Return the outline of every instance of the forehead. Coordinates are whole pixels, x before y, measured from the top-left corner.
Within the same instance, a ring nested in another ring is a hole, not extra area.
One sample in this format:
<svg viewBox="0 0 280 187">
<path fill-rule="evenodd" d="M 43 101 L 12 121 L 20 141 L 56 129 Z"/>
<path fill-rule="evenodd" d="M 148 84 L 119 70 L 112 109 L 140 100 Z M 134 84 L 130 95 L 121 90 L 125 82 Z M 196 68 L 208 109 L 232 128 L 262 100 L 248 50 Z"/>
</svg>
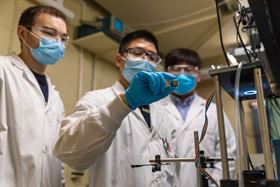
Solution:
<svg viewBox="0 0 280 187">
<path fill-rule="evenodd" d="M 198 66 L 191 63 L 187 61 L 183 60 L 184 61 L 178 61 L 174 64 L 170 66 L 179 66 L 177 67 L 184 66 L 194 67 L 198 67 Z"/>
<path fill-rule="evenodd" d="M 132 41 L 128 44 L 127 49 L 129 48 L 133 48 L 138 47 L 145 49 L 146 51 L 150 51 L 156 53 L 157 53 L 157 51 L 155 45 L 151 42 L 147 41 L 143 39 L 136 39 Z"/>
<path fill-rule="evenodd" d="M 169 66 L 169 68 L 182 69 L 198 69 L 198 67 L 196 66 L 191 65 L 187 64 L 179 64 L 175 65 Z"/>
<path fill-rule="evenodd" d="M 62 33 L 67 33 L 67 28 L 66 24 L 63 19 L 46 13 L 40 13 L 34 20 L 34 21 L 33 25 L 36 26 L 40 27 L 47 26 L 53 28 L 58 31 Z"/>
</svg>

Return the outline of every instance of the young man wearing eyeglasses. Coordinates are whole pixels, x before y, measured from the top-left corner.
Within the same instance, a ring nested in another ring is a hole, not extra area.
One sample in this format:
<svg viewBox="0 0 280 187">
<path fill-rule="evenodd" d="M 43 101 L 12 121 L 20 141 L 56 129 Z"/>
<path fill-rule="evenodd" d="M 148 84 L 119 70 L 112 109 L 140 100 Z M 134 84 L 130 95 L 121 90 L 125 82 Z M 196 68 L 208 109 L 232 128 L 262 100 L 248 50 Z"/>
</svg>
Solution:
<svg viewBox="0 0 280 187">
<path fill-rule="evenodd" d="M 141 187 L 164 186 L 168 187 L 175 186 L 173 182 L 174 178 L 174 172 L 170 166 L 163 166 L 160 172 L 152 172 L 152 166 L 133 168 L 130 165 L 145 164 L 149 164 L 149 159 L 154 159 L 157 153 L 166 158 L 169 154 L 166 145 L 166 136 L 163 125 L 161 127 L 161 110 L 154 102 L 161 99 L 171 93 L 175 88 L 168 85 L 167 80 L 171 81 L 176 78 L 171 74 L 162 72 L 155 72 L 157 66 L 161 60 L 158 54 L 158 42 L 154 35 L 148 31 L 144 30 L 139 30 L 128 34 L 122 40 L 119 47 L 119 52 L 115 58 L 115 62 L 121 73 L 120 80 L 116 82 L 113 86 L 103 89 L 90 92 L 85 95 L 78 103 L 73 113 L 63 120 L 60 137 L 56 145 L 55 150 L 57 157 L 75 169 L 80 171 L 89 168 L 90 174 L 90 187 Z"/>
<path fill-rule="evenodd" d="M 57 63 L 64 55 L 64 50 L 68 39 L 67 34 L 66 18 L 64 14 L 55 8 L 47 6 L 36 6 L 26 9 L 21 15 L 18 26 L 17 32 L 21 45 L 21 50 L 18 55 L 14 53 L 8 56 L 1 56 L 0 59 L 0 186 L 11 187 L 30 186 L 35 187 L 57 187 L 61 186 L 61 163 L 53 154 L 53 148 L 59 134 L 60 124 L 64 115 L 64 111 L 63 104 L 59 95 L 45 73 L 47 65 Z"/>
<path fill-rule="evenodd" d="M 175 76 L 179 83 L 179 86 L 175 89 L 171 95 L 160 101 L 160 102 L 165 111 L 165 116 L 166 120 L 163 120 L 162 126 L 168 125 L 172 127 L 176 133 L 174 133 L 175 150 L 174 150 L 176 157 L 185 158 L 195 158 L 194 131 L 198 131 L 199 136 L 201 136 L 205 120 L 205 109 L 206 101 L 198 95 L 195 91 L 197 84 L 201 80 L 200 75 L 201 60 L 198 54 L 191 50 L 183 48 L 178 48 L 170 51 L 165 58 L 165 70 Z M 206 157 L 220 157 L 220 148 L 218 128 L 218 122 L 216 108 L 214 104 L 210 104 L 207 113 L 208 121 L 208 125 L 205 137 L 200 144 L 200 150 L 203 150 Z M 197 187 L 195 162 L 183 162 L 178 165 L 177 172 L 180 186 Z M 236 147 L 234 132 L 230 123 L 226 115 L 224 115 L 225 125 L 225 130 L 227 142 L 228 157 L 235 157 Z M 214 163 L 214 168 L 205 170 L 219 183 L 222 178 L 222 171 L 221 162 Z M 231 176 L 234 176 L 234 162 L 229 162 L 229 166 Z"/>
</svg>

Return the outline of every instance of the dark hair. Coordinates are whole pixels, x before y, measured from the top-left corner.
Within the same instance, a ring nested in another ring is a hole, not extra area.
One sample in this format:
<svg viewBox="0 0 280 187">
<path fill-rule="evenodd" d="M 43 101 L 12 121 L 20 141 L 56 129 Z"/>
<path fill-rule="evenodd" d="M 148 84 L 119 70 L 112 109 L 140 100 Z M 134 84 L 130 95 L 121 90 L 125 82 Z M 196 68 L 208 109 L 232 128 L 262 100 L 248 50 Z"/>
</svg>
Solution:
<svg viewBox="0 0 280 187">
<path fill-rule="evenodd" d="M 138 30 L 133 32 L 132 32 L 128 34 L 121 40 L 119 48 L 119 52 L 120 54 L 124 52 L 124 51 L 130 43 L 131 42 L 137 39 L 143 39 L 154 44 L 156 48 L 157 52 L 158 50 L 158 42 L 154 34 L 149 31 L 145 30 Z"/>
<path fill-rule="evenodd" d="M 167 55 L 165 59 L 165 69 L 167 70 L 168 67 L 174 65 L 183 64 L 187 64 L 198 67 L 199 69 L 201 66 L 201 60 L 199 56 L 196 52 L 189 49 L 183 48 L 178 48 L 171 50 Z"/>
<path fill-rule="evenodd" d="M 62 19 L 66 24 L 66 17 L 64 13 L 63 13 L 59 10 L 53 7 L 49 6 L 34 6 L 26 9 L 21 15 L 18 25 L 23 25 L 21 26 L 29 27 L 33 26 L 35 20 L 40 14 L 45 13 Z"/>
</svg>

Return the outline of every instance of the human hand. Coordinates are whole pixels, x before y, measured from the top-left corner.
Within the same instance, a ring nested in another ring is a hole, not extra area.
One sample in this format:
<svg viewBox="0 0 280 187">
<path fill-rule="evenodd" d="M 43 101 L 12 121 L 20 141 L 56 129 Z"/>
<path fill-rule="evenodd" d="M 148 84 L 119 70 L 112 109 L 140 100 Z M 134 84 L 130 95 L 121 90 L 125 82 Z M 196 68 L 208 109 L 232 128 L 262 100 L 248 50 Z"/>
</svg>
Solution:
<svg viewBox="0 0 280 187">
<path fill-rule="evenodd" d="M 129 87 L 126 90 L 124 95 L 125 97 L 126 102 L 129 106 L 130 108 L 134 110 L 139 106 L 147 105 L 163 98 L 170 94 L 176 87 L 171 86 L 167 86 L 167 81 L 175 80 L 175 76 L 169 73 L 163 72 L 151 72 L 141 71 L 136 74 L 132 80 Z"/>
</svg>

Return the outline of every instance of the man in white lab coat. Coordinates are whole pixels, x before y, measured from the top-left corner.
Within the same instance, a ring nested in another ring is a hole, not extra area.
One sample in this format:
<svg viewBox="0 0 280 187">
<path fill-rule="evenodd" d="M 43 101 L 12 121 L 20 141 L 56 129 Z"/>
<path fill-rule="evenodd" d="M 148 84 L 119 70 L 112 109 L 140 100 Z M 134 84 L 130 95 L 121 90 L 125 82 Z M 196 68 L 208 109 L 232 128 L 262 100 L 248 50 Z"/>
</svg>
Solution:
<svg viewBox="0 0 280 187">
<path fill-rule="evenodd" d="M 53 148 L 59 134 L 60 124 L 63 118 L 64 112 L 63 104 L 59 95 L 45 73 L 47 65 L 55 63 L 64 56 L 64 50 L 67 40 L 68 40 L 65 15 L 57 9 L 46 6 L 37 6 L 26 9 L 22 14 L 18 26 L 17 33 L 21 43 L 21 50 L 18 55 L 14 53 L 8 56 L 0 56 L 0 187 L 59 187 L 61 184 L 61 163 L 53 154 Z"/>
<path fill-rule="evenodd" d="M 73 113 L 63 120 L 60 136 L 55 148 L 56 156 L 75 169 L 81 171 L 90 167 L 90 187 L 137 187 L 176 186 L 173 182 L 174 178 L 174 173 L 170 166 L 162 166 L 161 172 L 152 172 L 152 166 L 133 168 L 130 165 L 143 164 L 149 164 L 149 159 L 154 159 L 157 153 L 166 158 L 169 153 L 167 135 L 163 128 L 161 119 L 162 111 L 154 102 L 170 94 L 175 89 L 167 85 L 166 79 L 171 81 L 175 78 L 172 74 L 161 72 L 155 72 L 155 67 L 159 64 L 161 59 L 158 54 L 158 42 L 154 35 L 148 31 L 144 30 L 139 30 L 128 34 L 122 40 L 119 47 L 119 52 L 116 56 L 115 61 L 120 70 L 121 74 L 120 80 L 116 82 L 113 86 L 107 88 L 89 92 L 78 102 Z"/>
<path fill-rule="evenodd" d="M 195 157 L 194 136 L 194 131 L 198 131 L 200 136 L 201 136 L 205 118 L 205 105 L 206 101 L 195 92 L 196 85 L 200 80 L 199 70 L 201 66 L 201 61 L 199 55 L 195 52 L 191 50 L 183 48 L 178 48 L 170 51 L 167 55 L 165 61 L 165 70 L 175 75 L 180 85 L 175 89 L 171 95 L 160 101 L 165 111 L 165 118 L 163 126 L 168 125 L 175 129 L 176 132 L 174 137 L 175 147 L 175 155 L 178 157 L 193 158 Z M 220 149 L 218 127 L 217 113 L 215 104 L 210 104 L 207 114 L 208 120 L 208 126 L 206 134 L 200 145 L 200 149 L 204 151 L 206 157 L 220 157 Z M 196 187 L 197 185 L 195 163 L 193 162 L 187 163 L 183 162 L 178 165 L 177 172 L 179 180 L 179 186 Z M 236 149 L 235 135 L 231 125 L 226 115 L 224 115 L 228 155 L 230 157 L 235 157 Z M 219 184 L 219 180 L 222 179 L 222 172 L 221 163 L 219 162 L 214 164 L 214 169 L 205 169 Z M 234 176 L 234 162 L 230 162 L 229 166 L 231 176 Z"/>
</svg>

